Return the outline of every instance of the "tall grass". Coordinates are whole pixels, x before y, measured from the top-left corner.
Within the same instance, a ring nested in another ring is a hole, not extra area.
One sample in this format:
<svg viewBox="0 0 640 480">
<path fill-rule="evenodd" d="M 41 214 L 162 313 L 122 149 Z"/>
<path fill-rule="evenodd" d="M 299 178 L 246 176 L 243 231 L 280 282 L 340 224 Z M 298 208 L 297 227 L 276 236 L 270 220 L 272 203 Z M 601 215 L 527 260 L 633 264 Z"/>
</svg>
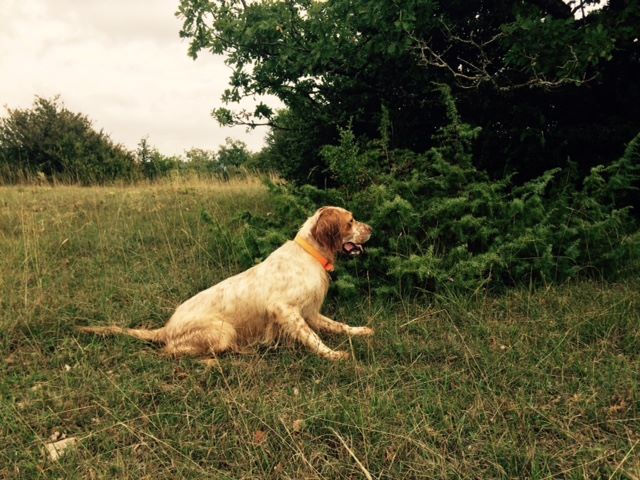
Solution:
<svg viewBox="0 0 640 480">
<path fill-rule="evenodd" d="M 0 186 L 112 186 L 163 185 L 168 184 L 203 183 L 210 184 L 241 183 L 258 184 L 260 180 L 265 178 L 275 182 L 281 181 L 276 173 L 269 171 L 259 171 L 251 168 L 239 167 L 234 167 L 226 179 L 222 174 L 194 168 L 187 163 L 181 163 L 179 168 L 172 169 L 156 177 L 151 178 L 144 175 L 142 171 L 136 170 L 128 176 L 124 175 L 116 179 L 107 181 L 93 178 L 89 175 L 78 176 L 68 172 L 56 173 L 46 175 L 40 171 L 13 169 L 4 164 L 0 165 Z"/>
<path fill-rule="evenodd" d="M 209 367 L 191 359 L 174 360 L 162 357 L 154 347 L 128 338 L 95 338 L 75 334 L 74 324 L 162 325 L 176 306 L 194 293 L 239 270 L 237 244 L 224 239 L 243 225 L 236 217 L 241 210 L 269 214 L 270 197 L 257 179 L 226 182 L 195 180 L 107 187 L 35 186 L 0 187 L 0 478 L 218 478 L 227 479 L 376 478 L 606 478 L 640 478 L 640 284 L 636 279 L 620 284 L 578 283 L 538 290 L 520 289 L 499 297 L 446 294 L 419 302 L 377 303 L 368 297 L 353 303 L 330 298 L 325 310 L 337 320 L 374 326 L 377 335 L 370 341 L 326 337 L 329 344 L 353 350 L 355 360 L 340 364 L 328 363 L 297 347 L 264 350 L 249 356 L 226 355 Z M 80 439 L 78 445 L 57 461 L 48 460 L 41 448 L 55 432 Z"/>
</svg>

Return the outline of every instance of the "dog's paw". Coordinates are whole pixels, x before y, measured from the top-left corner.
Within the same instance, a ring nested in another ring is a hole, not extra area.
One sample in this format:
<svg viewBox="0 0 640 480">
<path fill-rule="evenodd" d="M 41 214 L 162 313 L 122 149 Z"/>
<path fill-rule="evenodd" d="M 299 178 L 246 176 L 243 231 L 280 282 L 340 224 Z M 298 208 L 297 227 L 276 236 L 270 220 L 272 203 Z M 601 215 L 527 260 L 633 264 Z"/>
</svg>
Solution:
<svg viewBox="0 0 640 480">
<path fill-rule="evenodd" d="M 201 361 L 199 362 L 207 368 L 215 368 L 213 367 L 219 368 L 220 366 L 219 360 L 216 358 L 207 358 L 199 360 Z"/>
<path fill-rule="evenodd" d="M 351 356 L 349 352 L 343 351 L 333 351 L 326 355 L 326 356 L 329 360 L 336 361 L 341 361 L 348 360 Z"/>
<path fill-rule="evenodd" d="M 375 332 L 373 328 L 367 327 L 352 327 L 351 331 L 350 329 L 350 334 L 354 336 L 373 336 Z"/>
</svg>

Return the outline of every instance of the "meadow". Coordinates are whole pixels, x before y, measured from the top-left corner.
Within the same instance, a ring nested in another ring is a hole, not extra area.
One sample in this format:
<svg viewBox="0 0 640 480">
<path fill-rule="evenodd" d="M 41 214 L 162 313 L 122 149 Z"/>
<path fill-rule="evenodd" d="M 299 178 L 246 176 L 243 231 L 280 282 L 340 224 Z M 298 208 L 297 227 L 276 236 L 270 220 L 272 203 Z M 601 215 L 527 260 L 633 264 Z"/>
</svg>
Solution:
<svg viewBox="0 0 640 480">
<path fill-rule="evenodd" d="M 352 350 L 353 360 L 330 364 L 297 346 L 264 349 L 250 355 L 222 355 L 215 364 L 163 357 L 155 346 L 126 337 L 97 338 L 76 333 L 75 325 L 161 326 L 182 300 L 239 270 L 239 246 L 228 237 L 242 227 L 238 212 L 270 213 L 270 196 L 257 178 L 227 182 L 171 180 L 132 186 L 77 187 L 60 185 L 0 187 L 0 478 L 150 478 L 279 479 L 587 478 L 640 479 L 640 280 L 632 278 L 615 284 L 593 281 L 515 289 L 501 295 L 447 293 L 385 302 L 364 294 L 358 301 L 328 298 L 325 311 L 338 320 L 377 329 L 372 340 L 323 336 L 331 346 Z M 66 436 L 78 442 L 53 461 L 43 451 L 46 443 Z"/>
</svg>

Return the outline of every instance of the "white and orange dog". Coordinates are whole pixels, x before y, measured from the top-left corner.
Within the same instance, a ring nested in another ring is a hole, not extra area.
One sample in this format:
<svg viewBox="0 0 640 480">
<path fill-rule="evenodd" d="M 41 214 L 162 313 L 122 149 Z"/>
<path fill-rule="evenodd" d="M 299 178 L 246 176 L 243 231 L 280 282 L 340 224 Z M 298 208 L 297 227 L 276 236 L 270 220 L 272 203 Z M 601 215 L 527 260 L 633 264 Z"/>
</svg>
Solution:
<svg viewBox="0 0 640 480">
<path fill-rule="evenodd" d="M 144 340 L 163 343 L 165 352 L 171 355 L 183 355 L 211 357 L 226 351 L 241 352 L 254 345 L 271 344 L 284 337 L 301 342 L 313 352 L 332 361 L 349 358 L 348 352 L 333 350 L 323 343 L 316 332 L 325 331 L 356 336 L 370 336 L 375 332 L 369 327 L 352 327 L 321 315 L 320 310 L 328 290 L 330 278 L 327 272 L 332 270 L 338 251 L 358 256 L 363 250 L 363 244 L 369 240 L 372 230 L 368 225 L 354 220 L 352 213 L 338 207 L 324 207 L 317 210 L 314 215 L 306 220 L 293 241 L 287 241 L 260 264 L 229 278 L 197 294 L 179 306 L 164 327 L 155 330 L 122 328 L 117 326 L 97 327 L 80 327 L 79 331 L 100 334 L 127 334 Z"/>
</svg>

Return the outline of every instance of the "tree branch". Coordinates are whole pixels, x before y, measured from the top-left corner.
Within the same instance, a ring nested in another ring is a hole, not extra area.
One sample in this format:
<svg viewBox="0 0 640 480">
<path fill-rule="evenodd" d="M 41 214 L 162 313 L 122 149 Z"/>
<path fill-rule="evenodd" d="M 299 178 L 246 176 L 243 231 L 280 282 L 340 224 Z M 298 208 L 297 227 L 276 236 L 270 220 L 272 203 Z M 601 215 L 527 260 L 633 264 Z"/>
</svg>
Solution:
<svg viewBox="0 0 640 480">
<path fill-rule="evenodd" d="M 459 88 L 466 89 L 475 89 L 484 84 L 490 84 L 498 91 L 511 91 L 523 88 L 535 88 L 552 89 L 571 84 L 583 84 L 596 79 L 597 73 L 588 77 L 585 71 L 580 75 L 569 74 L 555 79 L 550 79 L 536 70 L 535 65 L 535 58 L 530 58 L 532 74 L 528 80 L 517 83 L 506 81 L 501 78 L 503 66 L 496 67 L 493 57 L 487 54 L 486 47 L 506 35 L 501 32 L 484 42 L 477 42 L 471 38 L 462 38 L 454 34 L 448 26 L 443 24 L 443 30 L 446 35 L 446 42 L 448 46 L 443 52 L 438 52 L 429 44 L 432 42 L 419 39 L 414 35 L 410 37 L 414 42 L 419 62 L 426 67 L 431 67 L 448 72 L 453 78 Z M 450 60 L 446 60 L 446 54 L 456 45 L 464 45 L 471 49 L 470 56 L 474 58 L 474 62 L 457 55 L 453 66 Z M 567 61 L 559 70 L 568 69 L 571 60 Z M 575 62 L 577 62 L 575 52 L 571 49 Z"/>
</svg>

